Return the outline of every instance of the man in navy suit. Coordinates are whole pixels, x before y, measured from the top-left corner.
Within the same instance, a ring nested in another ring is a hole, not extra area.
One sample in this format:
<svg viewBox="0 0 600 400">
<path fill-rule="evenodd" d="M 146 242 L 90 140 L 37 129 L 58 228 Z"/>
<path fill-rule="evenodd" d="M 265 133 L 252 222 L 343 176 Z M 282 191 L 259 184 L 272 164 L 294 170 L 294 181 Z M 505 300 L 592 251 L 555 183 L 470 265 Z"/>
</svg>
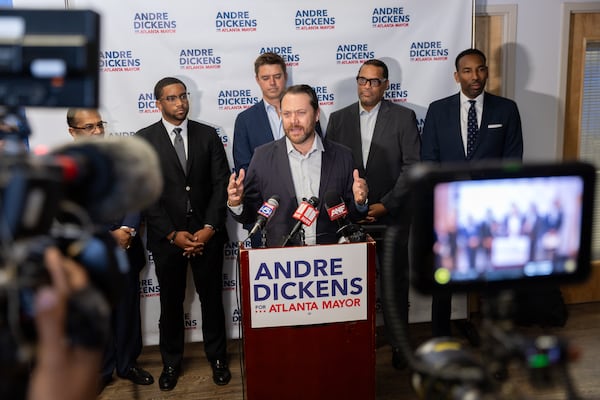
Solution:
<svg viewBox="0 0 600 400">
<path fill-rule="evenodd" d="M 432 102 L 428 109 L 422 134 L 421 157 L 423 161 L 431 161 L 440 163 L 451 162 L 467 162 L 491 159 L 522 159 L 523 149 L 523 141 L 520 116 L 516 103 L 512 100 L 494 95 L 484 91 L 488 76 L 488 69 L 485 55 L 478 49 L 466 49 L 456 57 L 454 77 L 461 88 L 460 93 Z M 434 336 L 450 336 L 451 294 L 433 295 L 432 308 L 432 332 Z M 473 137 L 469 138 L 468 120 L 471 103 L 474 107 L 476 112 L 475 132 Z M 471 146 L 467 143 L 471 138 Z"/>
<path fill-rule="evenodd" d="M 262 92 L 262 100 L 256 104 L 240 113 L 236 118 L 234 127 L 233 156 L 236 171 L 247 169 L 256 147 L 280 138 L 284 136 L 281 124 L 280 109 L 281 96 L 286 86 L 287 77 L 286 64 L 282 57 L 272 52 L 266 52 L 257 57 L 254 64 L 255 78 Z"/>
<path fill-rule="evenodd" d="M 215 129 L 187 118 L 189 110 L 189 96 L 185 84 L 177 78 L 167 77 L 157 82 L 154 89 L 157 106 L 163 116 L 161 120 L 141 130 L 136 134 L 149 142 L 158 154 L 164 182 L 163 192 L 157 201 L 145 211 L 147 226 L 147 245 L 153 256 L 156 274 L 160 285 L 160 302 L 159 343 L 163 364 L 163 370 L 159 379 L 159 388 L 165 391 L 174 389 L 180 374 L 184 347 L 184 302 L 188 265 L 191 269 L 195 287 L 201 301 L 202 329 L 205 353 L 213 371 L 213 381 L 218 385 L 226 385 L 231 378 L 227 360 L 225 319 L 222 295 L 223 246 L 227 239 L 225 226 L 226 210 L 226 191 L 229 173 L 229 166 L 222 143 Z"/>
<path fill-rule="evenodd" d="M 119 246 L 126 251 L 129 267 L 118 303 L 113 309 L 111 317 L 111 333 L 104 349 L 101 371 L 100 390 L 110 383 L 115 369 L 118 376 L 124 378 L 141 385 L 150 385 L 155 381 L 150 373 L 136 365 L 136 361 L 141 353 L 143 347 L 140 308 L 139 285 L 139 274 L 146 264 L 146 255 L 138 232 L 141 218 L 139 213 L 129 213 L 119 221 L 115 221 L 108 229 Z M 67 118 L 68 130 L 74 140 L 89 138 L 103 138 L 105 123 L 96 109 L 70 108 L 67 112 Z"/>
<path fill-rule="evenodd" d="M 286 64 L 282 57 L 275 53 L 265 52 L 257 57 L 254 63 L 255 79 L 262 92 L 262 100 L 251 107 L 241 112 L 236 118 L 234 128 L 233 153 L 234 164 L 236 171 L 243 169 L 247 170 L 255 150 L 259 146 L 280 138 L 284 136 L 281 123 L 280 108 L 281 96 L 286 86 L 287 77 Z M 261 245 L 260 235 L 256 234 L 251 239 L 253 248 Z M 245 224 L 243 228 L 250 230 L 252 225 Z"/>
<path fill-rule="evenodd" d="M 394 247 L 396 251 L 395 263 L 399 266 L 393 278 L 398 309 L 402 311 L 400 317 L 404 323 L 408 324 L 408 233 L 410 225 L 409 208 L 403 205 L 403 178 L 410 165 L 418 162 L 420 158 L 420 137 L 418 132 L 415 112 L 408 108 L 394 104 L 384 98 L 385 92 L 389 85 L 387 65 L 382 60 L 372 59 L 362 64 L 356 78 L 359 101 L 331 114 L 327 128 L 326 138 L 348 146 L 352 151 L 357 168 L 366 179 L 370 187 L 368 216 L 362 222 L 367 232 L 393 225 L 398 227 L 398 240 Z M 393 349 L 392 363 L 397 368 L 401 368 L 405 362 L 399 351 L 399 344 L 391 342 Z M 383 251 L 384 245 L 381 233 L 377 231 L 371 233 L 377 241 L 377 251 L 380 264 L 383 260 Z M 390 318 L 384 308 L 384 319 Z"/>
<path fill-rule="evenodd" d="M 345 147 L 322 138 L 316 134 L 315 127 L 319 117 L 318 98 L 310 85 L 297 85 L 289 87 L 284 93 L 281 102 L 281 108 L 285 137 L 257 148 L 256 155 L 250 163 L 247 175 L 244 169 L 240 169 L 239 174 L 231 174 L 227 190 L 228 196 L 227 204 L 236 220 L 243 223 L 252 223 L 256 218 L 256 212 L 262 203 L 274 195 L 280 196 L 279 207 L 268 222 L 267 228 L 267 246 L 272 247 L 281 247 L 295 224 L 292 215 L 303 199 L 315 196 L 322 200 L 329 190 L 340 194 L 350 210 L 350 215 L 356 219 L 364 217 L 368 208 L 367 201 L 368 189 L 366 181 L 358 176 L 358 171 L 354 169 L 351 151 Z M 336 243 L 338 225 L 330 219 L 321 200 L 318 207 L 320 212 L 316 222 L 305 228 L 305 244 Z M 298 237 L 294 237 L 288 242 L 295 245 L 302 244 Z"/>
</svg>

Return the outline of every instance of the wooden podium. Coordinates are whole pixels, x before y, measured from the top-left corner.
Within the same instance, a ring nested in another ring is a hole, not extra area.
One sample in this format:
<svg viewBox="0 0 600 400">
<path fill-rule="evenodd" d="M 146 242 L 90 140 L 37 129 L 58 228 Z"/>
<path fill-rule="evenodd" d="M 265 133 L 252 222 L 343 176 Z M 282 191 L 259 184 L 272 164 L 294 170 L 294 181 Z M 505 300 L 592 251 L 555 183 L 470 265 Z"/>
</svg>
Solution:
<svg viewBox="0 0 600 400">
<path fill-rule="evenodd" d="M 327 399 L 364 400 L 375 399 L 375 242 L 266 249 L 241 249 L 240 256 L 245 382 L 246 400 L 293 399 L 310 400 Z"/>
</svg>

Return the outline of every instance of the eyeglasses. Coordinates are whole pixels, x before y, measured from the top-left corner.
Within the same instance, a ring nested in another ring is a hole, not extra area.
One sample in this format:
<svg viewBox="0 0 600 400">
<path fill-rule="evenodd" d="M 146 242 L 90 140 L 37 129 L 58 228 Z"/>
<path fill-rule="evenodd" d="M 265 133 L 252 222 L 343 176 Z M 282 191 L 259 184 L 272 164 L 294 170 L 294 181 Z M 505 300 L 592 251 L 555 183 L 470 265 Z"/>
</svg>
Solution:
<svg viewBox="0 0 600 400">
<path fill-rule="evenodd" d="M 357 83 L 361 86 L 365 86 L 369 82 L 371 87 L 378 87 L 382 85 L 382 84 L 388 80 L 385 78 L 381 79 L 377 78 L 368 79 L 360 76 L 356 78 Z"/>
<path fill-rule="evenodd" d="M 95 130 L 97 128 L 102 131 L 104 130 L 107 123 L 108 122 L 102 121 L 99 122 L 94 124 L 87 124 L 81 127 L 71 126 L 71 128 L 85 131 L 86 132 L 91 132 Z"/>
<path fill-rule="evenodd" d="M 174 95 L 167 96 L 158 100 L 165 100 L 169 103 L 173 103 L 177 101 L 177 99 L 181 100 L 183 102 L 189 101 L 188 100 L 190 93 L 184 93 L 178 96 Z"/>
</svg>

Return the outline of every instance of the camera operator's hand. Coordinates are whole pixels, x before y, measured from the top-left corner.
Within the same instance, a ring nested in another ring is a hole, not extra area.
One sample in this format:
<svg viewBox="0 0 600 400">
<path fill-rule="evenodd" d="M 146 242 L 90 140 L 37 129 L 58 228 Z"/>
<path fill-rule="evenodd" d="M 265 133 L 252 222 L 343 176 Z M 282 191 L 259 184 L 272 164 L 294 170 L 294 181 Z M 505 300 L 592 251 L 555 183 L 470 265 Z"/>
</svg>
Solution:
<svg viewBox="0 0 600 400">
<path fill-rule="evenodd" d="M 101 358 L 101 351 L 84 348 L 70 345 L 66 333 L 67 301 L 70 295 L 88 285 L 87 275 L 81 266 L 72 260 L 64 257 L 56 248 L 49 248 L 45 254 L 45 263 L 51 277 L 52 285 L 40 288 L 36 296 L 35 305 L 36 314 L 35 321 L 39 339 L 35 366 L 29 388 L 29 399 L 36 400 L 83 400 L 96 398 L 97 382 Z"/>
</svg>

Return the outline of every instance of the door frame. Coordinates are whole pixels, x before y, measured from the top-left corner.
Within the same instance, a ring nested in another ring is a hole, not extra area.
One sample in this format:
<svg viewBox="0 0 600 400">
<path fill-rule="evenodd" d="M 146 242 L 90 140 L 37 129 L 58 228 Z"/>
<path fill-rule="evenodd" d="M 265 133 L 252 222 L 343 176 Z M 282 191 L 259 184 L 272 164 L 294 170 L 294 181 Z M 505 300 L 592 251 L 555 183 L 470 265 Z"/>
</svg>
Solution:
<svg viewBox="0 0 600 400">
<path fill-rule="evenodd" d="M 516 44 L 517 15 L 518 7 L 516 4 L 508 4 L 504 5 L 478 5 L 475 12 L 477 16 L 503 16 L 503 38 L 504 58 L 502 61 L 503 81 L 501 93 L 497 93 L 501 96 L 514 99 L 515 90 L 516 60 Z M 488 58 L 492 56 L 488 54 Z"/>
</svg>

